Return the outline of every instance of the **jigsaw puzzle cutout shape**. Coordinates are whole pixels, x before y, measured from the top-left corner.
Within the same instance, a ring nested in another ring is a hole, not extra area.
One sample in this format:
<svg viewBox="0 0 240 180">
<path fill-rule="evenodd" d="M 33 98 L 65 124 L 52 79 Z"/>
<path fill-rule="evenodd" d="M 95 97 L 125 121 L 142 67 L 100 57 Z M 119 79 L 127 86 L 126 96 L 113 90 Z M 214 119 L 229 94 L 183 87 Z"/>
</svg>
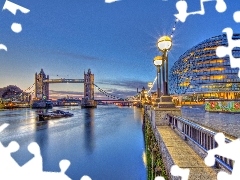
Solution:
<svg viewBox="0 0 240 180">
<path fill-rule="evenodd" d="M 179 166 L 175 165 L 174 164 L 171 168 L 171 174 L 174 176 L 180 176 L 181 178 L 181 180 L 188 180 L 189 174 L 190 174 L 190 170 L 187 168 L 179 168 Z"/>
<path fill-rule="evenodd" d="M 236 11 L 233 15 L 233 18 L 236 23 L 240 23 L 240 11 Z"/>
<path fill-rule="evenodd" d="M 8 162 L 6 163 L 0 163 L 0 169 L 1 175 L 0 173 L 0 179 L 2 179 L 1 177 L 6 177 L 6 175 L 10 174 L 12 169 L 18 169 L 19 167 L 18 163 L 11 157 L 11 153 L 16 152 L 19 148 L 19 146 L 17 142 L 15 141 L 11 141 L 7 147 L 5 147 L 3 146 L 1 142 L 0 145 L 0 162 Z"/>
<path fill-rule="evenodd" d="M 120 1 L 121 0 L 105 0 L 105 3 L 112 3 Z"/>
<path fill-rule="evenodd" d="M 33 180 L 31 179 L 39 180 L 43 180 L 41 179 L 48 180 L 56 179 L 61 180 L 71 180 L 65 173 L 71 164 L 69 160 L 62 160 L 59 162 L 60 172 L 49 172 L 43 171 L 43 163 L 40 149 L 39 145 L 35 142 L 30 143 L 28 146 L 28 150 L 32 155 L 33 153 L 34 157 L 22 166 L 18 166 L 20 165 L 12 158 L 11 153 L 13 153 L 19 150 L 20 146 L 19 145 L 16 141 L 11 141 L 7 147 L 4 147 L 0 141 L 0 179 L 18 179 Z M 0 126 L 0 132 L 2 132 L 5 128 L 9 126 L 9 124 L 5 123 L 4 124 Z M 88 176 L 84 175 L 80 180 L 90 180 L 92 179 Z"/>
<path fill-rule="evenodd" d="M 33 157 L 35 158 L 33 158 L 27 162 L 27 163 L 23 165 L 21 170 L 26 172 L 29 171 L 29 172 L 37 174 L 42 172 L 43 167 L 41 154 L 40 152 L 40 148 L 36 142 L 33 142 L 28 145 L 28 151 L 35 156 Z"/>
<path fill-rule="evenodd" d="M 3 44 L 0 44 L 0 50 L 4 50 L 7 51 L 7 47 Z"/>
<path fill-rule="evenodd" d="M 161 176 L 157 176 L 157 178 L 156 176 L 154 180 L 165 180 L 165 178 Z"/>
<path fill-rule="evenodd" d="M 17 11 L 18 10 L 23 13 L 25 13 L 25 14 L 30 12 L 30 10 L 19 5 L 12 2 L 8 0 L 6 0 L 2 10 L 7 10 L 11 12 L 12 14 L 16 15 Z M 18 23 L 14 22 L 15 23 L 12 23 L 11 27 L 12 31 L 16 33 L 20 33 L 22 30 L 22 25 Z"/>
<path fill-rule="evenodd" d="M 228 55 L 230 60 L 231 68 L 240 68 L 240 58 L 235 58 L 232 54 L 232 52 L 233 48 L 238 47 L 240 48 L 240 39 L 234 40 L 232 38 L 233 34 L 233 30 L 232 29 L 228 27 L 228 28 L 223 29 L 223 33 L 224 32 L 226 33 L 228 42 L 228 46 L 220 46 L 216 48 L 216 55 L 221 58 L 227 55 Z M 238 77 L 240 77 L 240 70 L 238 73 Z"/>
<path fill-rule="evenodd" d="M 84 175 L 80 180 L 93 180 L 88 176 Z"/>
<path fill-rule="evenodd" d="M 205 2 L 212 1 L 216 1 L 216 4 L 215 9 L 220 13 L 225 12 L 227 8 L 226 4 L 224 0 L 200 0 L 200 5 L 201 9 L 199 11 L 191 12 L 187 12 L 188 6 L 187 2 L 184 0 L 178 0 L 180 1 L 176 2 L 176 9 L 178 10 L 178 14 L 173 15 L 179 20 L 182 22 L 185 22 L 186 18 L 190 15 L 194 15 L 196 14 L 203 15 L 205 14 L 204 3 Z"/>
<path fill-rule="evenodd" d="M 174 166 L 171 166 L 171 170 L 170 171 L 173 176 L 180 176 L 181 178 L 181 180 L 188 180 L 189 175 L 190 173 L 190 169 L 186 168 L 180 168 L 180 167 L 176 165 L 172 165 Z M 164 177 L 160 176 L 156 176 L 154 180 L 165 180 Z"/>
<path fill-rule="evenodd" d="M 18 169 L 19 167 L 18 163 L 11 157 L 11 153 L 15 152 L 19 149 L 19 145 L 16 141 L 11 141 L 7 147 L 4 147 L 2 143 L 0 141 L 0 174 L 0 179 L 4 179 L 4 177 L 9 177 L 5 175 L 11 174 L 11 170 L 14 169 Z M 2 132 L 5 128 L 9 126 L 10 125 L 6 123 L 0 126 L 0 132 Z M 1 163 L 1 162 L 5 162 L 3 163 Z"/>
<path fill-rule="evenodd" d="M 9 124 L 7 123 L 5 123 L 1 125 L 0 128 L 0 132 L 4 131 L 3 130 L 9 126 Z"/>
<path fill-rule="evenodd" d="M 12 2 L 8 0 L 6 0 L 2 10 L 6 10 L 5 9 L 9 10 L 12 14 L 16 15 L 17 10 L 21 11 L 22 13 L 26 13 L 25 14 L 30 12 L 30 10 L 19 5 Z"/>
<path fill-rule="evenodd" d="M 208 154 L 204 160 L 206 165 L 209 166 L 213 166 L 215 163 L 215 155 L 223 156 L 224 157 L 232 160 L 236 162 L 234 163 L 233 167 L 232 174 L 228 174 L 228 173 L 222 171 L 218 173 L 217 178 L 219 180 L 235 180 L 239 179 L 240 175 L 240 170 L 239 172 L 240 166 L 240 139 L 233 140 L 232 142 L 228 143 L 225 142 L 225 137 L 223 133 L 217 133 L 214 137 L 215 141 L 218 143 L 218 147 L 210 150 L 209 149 Z"/>
<path fill-rule="evenodd" d="M 12 2 L 8 0 L 6 0 L 2 9 L 3 10 L 7 10 L 11 12 L 12 14 L 16 15 L 17 11 L 18 10 L 23 13 L 25 14 L 30 12 L 30 10 L 26 8 Z M 20 33 L 22 30 L 22 25 L 19 23 L 14 22 L 11 26 L 11 30 L 16 33 Z M 0 50 L 4 50 L 7 51 L 7 49 L 6 45 L 2 44 L 0 44 Z"/>
</svg>

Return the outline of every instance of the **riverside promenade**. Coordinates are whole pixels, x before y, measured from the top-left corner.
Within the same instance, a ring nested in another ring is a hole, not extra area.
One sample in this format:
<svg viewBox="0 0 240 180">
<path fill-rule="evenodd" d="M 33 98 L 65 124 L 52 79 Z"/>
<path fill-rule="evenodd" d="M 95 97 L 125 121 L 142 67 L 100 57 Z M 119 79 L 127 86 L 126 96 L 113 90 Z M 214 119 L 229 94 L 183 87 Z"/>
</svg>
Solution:
<svg viewBox="0 0 240 180">
<path fill-rule="evenodd" d="M 163 158 L 163 160 L 165 160 L 164 164 L 166 165 L 167 164 L 168 169 L 173 165 L 177 165 L 181 168 L 186 168 L 190 169 L 189 180 L 212 180 L 216 179 L 217 175 L 217 173 L 213 168 L 209 167 L 206 166 L 203 160 L 185 141 L 168 126 L 157 126 L 158 137 Z M 178 177 L 170 176 L 170 179 L 181 179 Z"/>
<path fill-rule="evenodd" d="M 181 180 L 180 176 L 171 176 L 170 170 L 172 165 L 177 165 L 181 168 L 186 168 L 190 169 L 189 180 L 196 180 L 194 179 L 203 180 L 211 180 L 217 179 L 217 174 L 219 170 L 223 170 L 229 173 L 230 172 L 223 168 L 221 164 L 217 166 L 213 167 L 209 167 L 205 165 L 204 161 L 204 157 L 206 157 L 208 149 L 212 149 L 216 146 L 213 139 L 214 134 L 203 130 L 199 126 L 198 130 L 201 130 L 201 133 L 195 132 L 195 129 L 191 128 L 190 124 L 185 124 L 179 121 L 177 123 L 176 120 L 171 118 L 176 117 L 181 117 L 181 111 L 177 112 L 172 112 L 171 116 L 165 115 L 164 117 L 157 108 L 153 108 L 145 107 L 145 118 L 151 122 L 152 129 L 159 147 L 159 152 L 162 156 L 162 159 L 169 179 L 174 180 Z"/>
</svg>

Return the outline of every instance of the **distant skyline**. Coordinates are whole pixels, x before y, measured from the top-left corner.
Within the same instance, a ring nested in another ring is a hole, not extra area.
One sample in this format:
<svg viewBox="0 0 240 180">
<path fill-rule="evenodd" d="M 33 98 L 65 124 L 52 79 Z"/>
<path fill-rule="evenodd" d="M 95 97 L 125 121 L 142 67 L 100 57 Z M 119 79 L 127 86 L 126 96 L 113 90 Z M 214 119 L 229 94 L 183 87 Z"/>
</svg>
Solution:
<svg viewBox="0 0 240 180">
<path fill-rule="evenodd" d="M 0 44 L 3 43 L 8 47 L 8 52 L 0 50 L 0 87 L 5 87 L 8 85 L 16 85 L 24 90 L 34 83 L 34 73 L 39 73 L 42 67 L 45 73 L 52 78 L 75 78 L 82 79 L 84 72 L 90 68 L 95 75 L 95 83 L 104 90 L 116 96 L 123 97 L 135 95 L 138 87 L 139 91 L 143 86 L 147 89 L 147 83 L 153 81 L 156 75 L 156 69 L 153 64 L 153 58 L 157 55 L 161 55 L 156 46 L 157 39 L 163 35 L 170 35 L 175 22 L 174 14 L 178 13 L 175 5 L 177 1 L 167 0 L 168 1 L 156 0 L 123 0 L 108 4 L 101 0 L 74 0 L 70 2 L 63 0 L 42 1 L 30 0 L 10 1 L 29 9 L 30 13 L 24 14 L 18 11 L 15 16 L 7 10 L 2 10 L 0 18 Z M 222 30 L 227 27 L 231 27 L 235 33 L 240 33 L 240 24 L 233 21 L 233 13 L 240 10 L 240 3 L 236 0 L 225 0 L 228 9 L 223 13 L 218 13 L 215 9 L 216 1 L 204 2 L 205 15 L 196 15 L 188 16 L 184 23 L 180 22 L 176 23 L 176 29 L 173 35 L 173 46 L 169 54 L 169 70 L 176 60 L 187 50 L 208 38 L 222 34 Z M 83 84 L 50 84 L 50 96 L 58 95 L 71 96 L 81 95 L 83 91 Z M 200 0 L 188 0 L 188 11 L 196 11 L 200 9 Z M 22 23 L 22 31 L 19 33 L 15 33 L 10 29 L 13 22 Z M 0 7 L 3 7 L 5 0 L 0 0 Z M 97 89 L 95 89 L 96 96 L 100 95 Z"/>
</svg>

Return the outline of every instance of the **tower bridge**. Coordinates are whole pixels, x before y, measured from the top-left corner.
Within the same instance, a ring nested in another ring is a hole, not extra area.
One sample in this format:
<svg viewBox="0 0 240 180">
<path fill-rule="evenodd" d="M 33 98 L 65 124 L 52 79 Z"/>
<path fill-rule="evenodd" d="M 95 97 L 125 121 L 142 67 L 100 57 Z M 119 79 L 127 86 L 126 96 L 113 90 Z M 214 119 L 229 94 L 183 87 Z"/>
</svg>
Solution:
<svg viewBox="0 0 240 180">
<path fill-rule="evenodd" d="M 84 79 L 68 79 L 62 78 L 64 79 L 60 78 L 62 79 L 46 79 L 42 81 L 45 83 L 84 83 Z"/>
<path fill-rule="evenodd" d="M 95 107 L 97 104 L 97 100 L 94 99 L 94 87 L 97 87 L 99 91 L 105 95 L 105 96 L 115 99 L 113 100 L 107 100 L 105 101 L 110 101 L 118 103 L 119 102 L 123 103 L 125 100 L 125 103 L 133 103 L 140 100 L 129 100 L 134 97 L 136 97 L 136 95 L 130 98 L 128 98 L 124 99 L 113 95 L 106 92 L 99 87 L 95 84 L 94 83 L 94 74 L 92 74 L 90 68 L 85 74 L 85 70 L 84 73 L 84 78 L 82 79 L 65 79 L 67 78 L 50 79 L 49 76 L 44 73 L 43 69 L 41 69 L 40 73 L 35 73 L 35 83 L 32 85 L 36 87 L 35 88 L 34 93 L 35 93 L 34 100 L 45 100 L 49 99 L 49 84 L 60 83 L 83 83 L 84 85 L 84 96 L 82 99 L 82 106 L 85 107 Z"/>
<path fill-rule="evenodd" d="M 40 100 L 49 99 L 49 84 L 52 83 L 83 83 L 84 85 L 84 97 L 82 100 L 83 103 L 87 105 L 85 106 L 91 106 L 91 105 L 95 106 L 96 102 L 94 100 L 94 74 L 92 74 L 90 69 L 89 68 L 86 74 L 84 71 L 84 79 L 50 79 L 49 76 L 44 73 L 43 69 L 41 69 L 40 73 L 35 73 L 35 99 L 36 99 Z"/>
</svg>

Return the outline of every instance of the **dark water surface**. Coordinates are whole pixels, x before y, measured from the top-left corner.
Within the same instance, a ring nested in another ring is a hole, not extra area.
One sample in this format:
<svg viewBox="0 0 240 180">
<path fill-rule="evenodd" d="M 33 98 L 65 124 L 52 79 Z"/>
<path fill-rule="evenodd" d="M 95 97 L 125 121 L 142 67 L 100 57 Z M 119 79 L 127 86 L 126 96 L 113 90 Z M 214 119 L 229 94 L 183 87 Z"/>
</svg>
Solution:
<svg viewBox="0 0 240 180">
<path fill-rule="evenodd" d="M 0 111 L 0 124 L 7 123 L 11 124 L 0 134 L 2 145 L 7 146 L 13 139 L 19 143 L 20 149 L 12 155 L 19 164 L 23 165 L 33 157 L 28 151 L 27 146 L 32 142 L 37 142 L 41 149 L 41 153 L 43 158 L 43 170 L 59 172 L 59 162 L 63 159 L 67 159 L 72 163 L 66 172 L 71 179 L 78 180 L 84 175 L 88 175 L 94 180 L 146 180 L 146 169 L 143 161 L 144 145 L 142 129 L 142 113 L 140 109 L 127 107 L 121 108 L 114 106 L 99 106 L 95 109 L 82 109 L 79 107 L 75 107 L 53 108 L 60 109 L 74 113 L 73 117 L 50 120 L 45 123 L 38 123 L 36 119 L 38 110 L 32 109 L 20 109 Z"/>
</svg>

